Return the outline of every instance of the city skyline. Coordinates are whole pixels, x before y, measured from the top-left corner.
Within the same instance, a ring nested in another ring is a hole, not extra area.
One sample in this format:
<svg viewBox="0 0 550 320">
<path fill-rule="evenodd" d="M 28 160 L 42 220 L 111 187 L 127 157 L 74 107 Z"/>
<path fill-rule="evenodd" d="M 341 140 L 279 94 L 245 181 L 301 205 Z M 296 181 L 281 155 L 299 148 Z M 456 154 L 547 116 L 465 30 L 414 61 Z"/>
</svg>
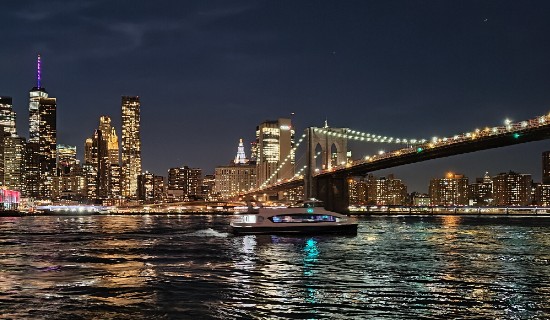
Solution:
<svg viewBox="0 0 550 320">
<path fill-rule="evenodd" d="M 254 127 L 263 121 L 292 116 L 297 136 L 308 126 L 320 126 L 326 118 L 331 126 L 346 127 L 385 135 L 424 138 L 457 134 L 483 126 L 500 125 L 504 119 L 522 120 L 548 113 L 550 104 L 549 80 L 550 66 L 546 61 L 550 48 L 544 36 L 550 31 L 550 25 L 543 13 L 550 5 L 538 0 L 527 3 L 503 2 L 496 4 L 471 2 L 451 3 L 439 6 L 404 2 L 376 3 L 350 2 L 339 4 L 321 1 L 314 4 L 288 2 L 170 3 L 150 14 L 150 5 L 133 5 L 129 9 L 124 1 L 110 5 L 100 2 L 74 3 L 61 1 L 51 4 L 30 1 L 30 5 L 6 4 L 7 18 L 1 22 L 6 41 L 13 44 L 0 53 L 4 77 L 0 81 L 0 95 L 13 97 L 19 135 L 28 137 L 28 90 L 35 85 L 35 57 L 40 52 L 43 62 L 42 84 L 57 99 L 58 143 L 77 146 L 80 160 L 83 156 L 84 142 L 102 114 L 110 116 L 115 127 L 120 128 L 120 97 L 124 95 L 141 96 L 143 169 L 165 176 L 169 168 L 185 165 L 202 168 L 205 173 L 214 173 L 214 167 L 226 164 L 234 155 L 235 141 L 243 137 L 246 146 L 254 140 Z M 548 141 L 543 141 L 410 165 L 373 173 L 379 176 L 393 173 L 408 183 L 411 191 L 426 191 L 429 179 L 453 170 L 474 178 L 488 171 L 492 175 L 513 170 L 532 174 L 534 180 L 541 181 L 540 154 L 550 148 Z M 367 154 L 383 148 L 374 144 Z M 93 99 L 82 99 L 86 91 Z M 128 9 L 131 14 L 117 16 Z M 90 42 L 79 41 L 77 35 Z M 36 31 L 36 25 L 46 26 Z"/>
</svg>

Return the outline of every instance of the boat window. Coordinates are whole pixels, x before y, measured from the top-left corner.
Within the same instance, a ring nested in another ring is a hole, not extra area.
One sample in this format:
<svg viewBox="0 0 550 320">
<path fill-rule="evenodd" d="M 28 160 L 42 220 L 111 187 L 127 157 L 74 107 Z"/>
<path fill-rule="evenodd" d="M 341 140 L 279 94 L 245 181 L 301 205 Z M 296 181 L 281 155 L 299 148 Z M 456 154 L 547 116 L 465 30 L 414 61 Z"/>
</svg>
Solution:
<svg viewBox="0 0 550 320">
<path fill-rule="evenodd" d="M 302 223 L 307 222 L 311 223 L 320 222 L 337 222 L 339 219 L 331 215 L 326 215 L 304 214 L 298 215 L 279 215 L 268 218 L 275 223 Z"/>
</svg>

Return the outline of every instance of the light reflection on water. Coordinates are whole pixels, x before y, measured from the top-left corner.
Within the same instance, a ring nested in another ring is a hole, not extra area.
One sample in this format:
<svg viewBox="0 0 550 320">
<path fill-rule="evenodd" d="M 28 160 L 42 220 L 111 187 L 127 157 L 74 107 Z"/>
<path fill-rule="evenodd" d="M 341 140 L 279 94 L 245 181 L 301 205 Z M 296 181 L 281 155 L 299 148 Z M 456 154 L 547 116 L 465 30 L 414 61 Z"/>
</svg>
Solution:
<svg viewBox="0 0 550 320">
<path fill-rule="evenodd" d="M 259 236 L 233 236 L 228 233 L 229 216 L 147 216 L 32 217 L 0 219 L 0 318 L 59 319 L 122 318 L 151 319 L 196 318 L 200 319 L 279 318 L 329 319 L 374 318 L 400 319 L 419 318 L 478 318 L 541 319 L 550 317 L 550 218 L 426 217 L 380 217 L 360 218 L 359 232 L 356 237 L 328 236 L 307 237 Z"/>
</svg>

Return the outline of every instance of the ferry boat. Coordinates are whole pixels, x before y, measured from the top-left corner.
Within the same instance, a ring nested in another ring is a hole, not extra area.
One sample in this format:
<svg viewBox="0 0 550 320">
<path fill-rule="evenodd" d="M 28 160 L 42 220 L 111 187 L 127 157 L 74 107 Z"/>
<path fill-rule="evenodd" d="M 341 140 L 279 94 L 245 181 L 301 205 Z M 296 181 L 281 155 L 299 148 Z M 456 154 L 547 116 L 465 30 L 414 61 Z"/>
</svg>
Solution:
<svg viewBox="0 0 550 320">
<path fill-rule="evenodd" d="M 238 215 L 230 224 L 231 230 L 235 235 L 248 234 L 357 234 L 357 223 L 352 221 L 348 216 L 334 212 L 325 210 L 322 201 L 311 199 L 287 208 L 259 208 L 257 212 L 250 212 Z"/>
</svg>

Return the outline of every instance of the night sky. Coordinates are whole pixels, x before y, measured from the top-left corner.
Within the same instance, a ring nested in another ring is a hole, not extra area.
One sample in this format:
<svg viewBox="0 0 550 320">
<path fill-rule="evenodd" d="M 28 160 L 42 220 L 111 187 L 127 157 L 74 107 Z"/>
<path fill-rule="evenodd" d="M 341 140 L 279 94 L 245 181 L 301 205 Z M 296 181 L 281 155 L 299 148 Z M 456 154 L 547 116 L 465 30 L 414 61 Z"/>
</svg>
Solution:
<svg viewBox="0 0 550 320">
<path fill-rule="evenodd" d="M 254 137 L 255 126 L 265 120 L 292 116 L 298 137 L 307 126 L 322 126 L 326 118 L 330 125 L 396 137 L 425 138 L 448 136 L 487 126 L 501 125 L 506 117 L 518 121 L 549 113 L 550 106 L 550 1 L 191 1 L 3 1 L 0 23 L 1 46 L 0 53 L 0 95 L 13 96 L 19 135 L 28 136 L 28 92 L 35 84 L 36 54 L 43 56 L 42 84 L 58 103 L 58 143 L 76 145 L 81 159 L 85 139 L 93 134 L 101 115 L 111 115 L 120 139 L 120 104 L 122 95 L 139 95 L 141 99 L 142 149 L 143 169 L 166 176 L 168 168 L 184 165 L 203 168 L 205 173 L 213 173 L 214 166 L 226 164 L 235 156 L 239 137 L 248 145 Z M 381 176 L 393 172 L 409 186 L 409 191 L 426 191 L 430 178 L 443 176 L 449 170 L 465 174 L 472 180 L 488 171 L 491 175 L 510 170 L 532 174 L 536 182 L 541 180 L 541 151 L 550 150 L 550 141 L 542 141 L 409 165 L 374 173 Z M 353 149 L 357 157 L 391 147 L 375 145 Z"/>
</svg>

